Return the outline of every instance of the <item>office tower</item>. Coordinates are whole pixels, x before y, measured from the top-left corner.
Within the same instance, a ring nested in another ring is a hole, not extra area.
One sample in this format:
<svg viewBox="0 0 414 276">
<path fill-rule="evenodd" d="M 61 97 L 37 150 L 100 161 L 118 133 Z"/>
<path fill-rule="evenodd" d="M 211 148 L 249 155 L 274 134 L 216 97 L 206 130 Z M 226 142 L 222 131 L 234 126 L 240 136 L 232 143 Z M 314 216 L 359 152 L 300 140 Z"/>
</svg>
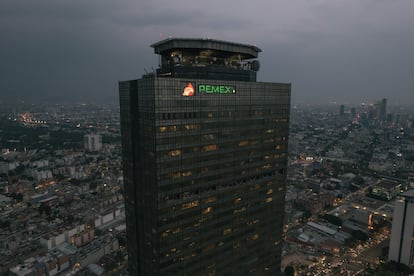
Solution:
<svg viewBox="0 0 414 276">
<path fill-rule="evenodd" d="M 342 116 L 345 114 L 345 106 L 344 105 L 340 105 L 340 108 L 339 115 Z"/>
<path fill-rule="evenodd" d="M 387 119 L 387 113 L 386 109 L 387 101 L 385 98 L 383 98 L 380 103 L 379 106 L 380 106 L 379 115 L 379 120 L 385 122 Z"/>
<path fill-rule="evenodd" d="M 356 116 L 356 108 L 351 108 L 351 114 L 352 118 L 355 118 Z"/>
<path fill-rule="evenodd" d="M 414 264 L 414 189 L 405 192 L 400 195 L 397 199 L 394 206 L 392 227 L 391 234 L 389 253 L 389 260 L 395 261 L 409 266 Z"/>
<path fill-rule="evenodd" d="M 95 151 L 99 151 L 102 147 L 102 144 L 101 135 L 97 134 L 88 134 L 84 136 L 84 146 L 85 150 L 95 152 Z"/>
<path fill-rule="evenodd" d="M 250 272 L 260 275 L 276 275 L 280 273 L 280 268 L 288 144 L 290 97 L 290 84 L 256 82 L 256 73 L 259 69 L 258 54 L 261 50 L 255 46 L 209 39 L 182 39 L 174 38 L 161 41 L 152 45 L 156 54 L 160 54 L 160 69 L 137 80 L 119 82 L 125 197 L 129 263 L 130 275 L 245 275 Z"/>
</svg>

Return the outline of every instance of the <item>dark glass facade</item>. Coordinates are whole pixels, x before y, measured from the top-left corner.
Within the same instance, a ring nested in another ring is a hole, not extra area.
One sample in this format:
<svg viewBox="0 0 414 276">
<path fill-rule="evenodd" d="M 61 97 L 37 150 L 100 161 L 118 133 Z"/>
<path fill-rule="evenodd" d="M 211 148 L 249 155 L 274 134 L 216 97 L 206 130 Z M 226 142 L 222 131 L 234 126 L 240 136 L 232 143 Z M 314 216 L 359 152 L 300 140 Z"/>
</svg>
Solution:
<svg viewBox="0 0 414 276">
<path fill-rule="evenodd" d="M 131 275 L 280 275 L 280 266 L 284 212 L 284 205 L 288 144 L 290 97 L 290 84 L 184 78 L 155 77 L 119 82 L 120 96 L 126 214 L 128 239 L 129 269 Z M 190 83 L 194 90 L 194 96 L 182 96 L 183 90 Z"/>
</svg>

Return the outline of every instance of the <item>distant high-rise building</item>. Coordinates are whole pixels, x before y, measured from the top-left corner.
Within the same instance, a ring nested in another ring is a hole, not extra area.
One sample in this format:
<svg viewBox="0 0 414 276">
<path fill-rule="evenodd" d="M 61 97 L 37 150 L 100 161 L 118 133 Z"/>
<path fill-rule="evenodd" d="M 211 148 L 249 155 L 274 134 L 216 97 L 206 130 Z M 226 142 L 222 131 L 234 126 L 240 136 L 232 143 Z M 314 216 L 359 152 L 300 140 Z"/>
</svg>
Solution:
<svg viewBox="0 0 414 276">
<path fill-rule="evenodd" d="M 379 115 L 379 120 L 385 122 L 387 119 L 387 107 L 386 109 L 387 103 L 387 99 L 383 98 L 380 103 L 379 108 L 380 106 Z"/>
<path fill-rule="evenodd" d="M 287 166 L 290 100 L 290 84 L 256 82 L 256 73 L 260 67 L 257 59 L 260 49 L 255 46 L 209 39 L 186 39 L 172 38 L 151 45 L 160 57 L 160 68 L 140 79 L 120 82 L 121 123 L 129 269 L 130 275 L 246 275 L 250 273 L 257 275 L 280 275 L 286 171 Z"/>
<path fill-rule="evenodd" d="M 85 150 L 93 152 L 98 151 L 102 148 L 102 144 L 101 135 L 97 134 L 88 134 L 84 136 L 84 146 Z"/>
<path fill-rule="evenodd" d="M 351 108 L 351 114 L 354 119 L 356 116 L 356 108 Z"/>
<path fill-rule="evenodd" d="M 344 105 L 340 105 L 340 108 L 339 115 L 342 116 L 345 114 L 345 106 Z"/>
<path fill-rule="evenodd" d="M 414 264 L 414 188 L 400 195 L 397 199 L 395 203 L 393 215 L 393 220 L 391 234 L 389 253 L 389 260 L 404 264 L 409 266 Z"/>
</svg>

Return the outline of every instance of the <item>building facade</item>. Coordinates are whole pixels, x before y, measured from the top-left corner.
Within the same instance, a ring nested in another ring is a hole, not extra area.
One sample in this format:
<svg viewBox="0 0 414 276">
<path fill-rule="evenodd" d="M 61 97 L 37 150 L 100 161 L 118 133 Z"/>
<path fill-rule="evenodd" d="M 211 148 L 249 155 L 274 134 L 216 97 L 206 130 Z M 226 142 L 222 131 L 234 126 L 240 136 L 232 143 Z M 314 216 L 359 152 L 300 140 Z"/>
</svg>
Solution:
<svg viewBox="0 0 414 276">
<path fill-rule="evenodd" d="M 101 150 L 102 146 L 102 139 L 101 135 L 97 134 L 88 134 L 84 136 L 84 146 L 85 150 L 89 151 L 94 152 Z"/>
<path fill-rule="evenodd" d="M 389 253 L 389 260 L 390 260 L 410 266 L 414 265 L 414 189 L 402 193 L 397 199 L 395 203 L 393 215 L 393 220 L 391 234 Z"/>
<path fill-rule="evenodd" d="M 290 101 L 290 84 L 256 82 L 256 72 L 259 66 L 255 59 L 260 49 L 254 46 L 207 39 L 168 39 L 152 45 L 161 58 L 160 67 L 155 74 L 146 75 L 142 79 L 119 82 L 120 97 L 124 179 L 129 261 L 130 275 L 210 275 L 214 274 L 241 275 L 252 273 L 259 275 L 274 275 L 280 273 L 288 144 Z"/>
</svg>

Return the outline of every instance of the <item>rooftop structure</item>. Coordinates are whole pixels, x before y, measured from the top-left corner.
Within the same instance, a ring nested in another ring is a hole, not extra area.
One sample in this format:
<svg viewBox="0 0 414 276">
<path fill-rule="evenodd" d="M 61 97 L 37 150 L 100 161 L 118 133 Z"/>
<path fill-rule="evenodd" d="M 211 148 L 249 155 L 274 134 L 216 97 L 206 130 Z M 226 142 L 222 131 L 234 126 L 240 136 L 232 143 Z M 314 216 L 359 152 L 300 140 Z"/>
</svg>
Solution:
<svg viewBox="0 0 414 276">
<path fill-rule="evenodd" d="M 203 77 L 204 79 L 227 80 L 256 81 L 256 73 L 259 69 L 260 65 L 256 59 L 261 51 L 258 47 L 250 45 L 210 39 L 169 38 L 151 45 L 154 49 L 155 53 L 160 55 L 160 67 L 156 72 L 157 76 L 162 77 L 177 77 L 198 78 Z"/>
</svg>

